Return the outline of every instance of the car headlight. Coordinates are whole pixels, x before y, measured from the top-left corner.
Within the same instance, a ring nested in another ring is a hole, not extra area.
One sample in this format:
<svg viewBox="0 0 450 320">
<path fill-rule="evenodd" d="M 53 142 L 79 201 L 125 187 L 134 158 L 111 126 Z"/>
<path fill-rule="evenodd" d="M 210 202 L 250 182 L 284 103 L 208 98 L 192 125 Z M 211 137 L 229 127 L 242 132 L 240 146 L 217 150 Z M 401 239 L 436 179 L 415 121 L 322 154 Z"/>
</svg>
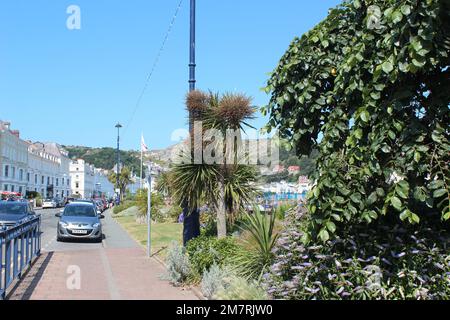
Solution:
<svg viewBox="0 0 450 320">
<path fill-rule="evenodd" d="M 67 223 L 63 222 L 59 222 L 59 225 L 64 228 L 65 228 L 69 225 Z"/>
<path fill-rule="evenodd" d="M 97 228 L 100 227 L 100 223 L 95 223 L 94 225 L 93 223 L 93 228 Z"/>
</svg>

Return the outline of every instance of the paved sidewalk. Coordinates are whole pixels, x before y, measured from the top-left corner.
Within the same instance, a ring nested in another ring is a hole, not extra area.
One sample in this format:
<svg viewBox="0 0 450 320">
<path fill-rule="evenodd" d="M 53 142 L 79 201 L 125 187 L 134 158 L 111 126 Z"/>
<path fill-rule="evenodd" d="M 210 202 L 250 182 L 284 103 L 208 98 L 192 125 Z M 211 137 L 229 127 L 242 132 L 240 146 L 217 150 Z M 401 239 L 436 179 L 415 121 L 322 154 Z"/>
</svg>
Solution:
<svg viewBox="0 0 450 320">
<path fill-rule="evenodd" d="M 174 287 L 169 283 L 161 279 L 161 275 L 165 273 L 165 268 L 157 260 L 146 258 L 144 250 L 128 236 L 128 235 L 107 213 L 105 221 L 106 228 L 105 233 L 107 237 L 103 247 L 89 250 L 44 252 L 37 262 L 9 298 L 13 300 L 21 299 L 42 300 L 131 300 L 194 300 L 198 299 L 192 291 Z M 76 274 L 79 270 L 80 276 L 78 284 Z M 69 288 L 80 284 L 80 288 Z"/>
</svg>

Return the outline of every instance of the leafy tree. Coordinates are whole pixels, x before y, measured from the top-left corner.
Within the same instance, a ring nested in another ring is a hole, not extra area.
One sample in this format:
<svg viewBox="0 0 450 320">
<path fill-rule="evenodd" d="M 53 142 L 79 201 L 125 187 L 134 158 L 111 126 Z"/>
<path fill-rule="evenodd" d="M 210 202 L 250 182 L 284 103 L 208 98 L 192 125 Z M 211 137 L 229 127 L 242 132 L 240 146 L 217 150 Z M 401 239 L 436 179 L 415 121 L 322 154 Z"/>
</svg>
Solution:
<svg viewBox="0 0 450 320">
<path fill-rule="evenodd" d="M 278 128 L 281 136 L 289 140 L 298 155 L 306 155 L 316 148 L 319 153 L 313 178 L 317 182 L 309 197 L 308 208 L 312 216 L 304 242 L 314 236 L 326 242 L 339 228 L 352 223 L 370 223 L 375 220 L 399 218 L 406 223 L 417 224 L 423 219 L 432 219 L 437 216 L 442 220 L 450 220 L 449 129 L 449 91 L 450 7 L 448 0 L 352 0 L 332 9 L 326 19 L 300 38 L 294 40 L 270 78 L 266 91 L 271 94 L 270 104 L 262 110 L 270 115 L 269 129 Z"/>
<path fill-rule="evenodd" d="M 126 167 L 123 167 L 119 175 L 119 187 L 121 196 L 121 200 L 122 200 L 126 193 L 126 189 L 128 185 L 132 183 L 132 179 L 130 169 Z M 108 174 L 108 179 L 112 184 L 116 185 L 117 181 L 117 174 L 114 172 L 110 172 L 109 176 Z"/>
</svg>

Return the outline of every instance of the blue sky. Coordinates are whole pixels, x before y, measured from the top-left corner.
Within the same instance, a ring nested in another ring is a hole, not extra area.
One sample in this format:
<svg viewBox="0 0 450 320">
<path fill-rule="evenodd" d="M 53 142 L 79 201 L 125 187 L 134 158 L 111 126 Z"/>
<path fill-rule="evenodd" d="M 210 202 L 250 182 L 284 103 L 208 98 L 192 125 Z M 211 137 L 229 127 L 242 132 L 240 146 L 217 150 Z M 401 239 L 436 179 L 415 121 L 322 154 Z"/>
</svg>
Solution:
<svg viewBox="0 0 450 320">
<path fill-rule="evenodd" d="M 98 147 L 115 145 L 115 124 L 119 121 L 128 129 L 123 131 L 122 148 L 138 150 L 142 131 L 150 149 L 164 148 L 172 144 L 171 137 L 173 131 L 187 126 L 184 98 L 188 88 L 189 0 L 184 1 L 159 63 L 134 119 L 130 122 L 130 118 L 179 0 L 1 0 L 0 5 L 0 120 L 11 120 L 13 128 L 20 130 L 23 138 L 27 139 Z M 329 9 L 342 1 L 335 0 L 310 1 L 306 0 L 228 0 L 197 0 L 197 88 L 205 90 L 243 92 L 253 97 L 255 105 L 261 106 L 267 103 L 269 97 L 260 90 L 293 38 L 301 35 L 325 18 Z M 66 28 L 67 7 L 73 4 L 81 8 L 81 30 L 70 30 Z M 260 115 L 253 123 L 261 128 L 266 122 Z"/>
</svg>

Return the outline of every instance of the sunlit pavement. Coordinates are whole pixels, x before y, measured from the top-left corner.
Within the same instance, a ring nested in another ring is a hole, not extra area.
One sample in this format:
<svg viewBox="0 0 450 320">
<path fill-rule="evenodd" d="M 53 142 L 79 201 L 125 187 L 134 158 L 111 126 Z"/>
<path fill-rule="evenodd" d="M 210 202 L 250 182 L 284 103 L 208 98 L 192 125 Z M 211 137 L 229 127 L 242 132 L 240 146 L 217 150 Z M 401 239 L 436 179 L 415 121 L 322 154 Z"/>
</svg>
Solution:
<svg viewBox="0 0 450 320">
<path fill-rule="evenodd" d="M 38 210 L 42 217 L 42 255 L 27 275 L 20 283 L 10 296 L 11 300 L 23 299 L 40 300 L 76 300 L 81 299 L 118 300 L 122 299 L 153 300 L 161 300 L 198 299 L 192 291 L 174 287 L 160 278 L 166 270 L 157 260 L 145 258 L 145 252 L 112 218 L 109 212 L 105 212 L 105 218 L 103 222 L 103 230 L 105 237 L 102 243 L 84 242 L 56 242 L 56 227 L 58 219 L 54 216 L 59 210 Z"/>
</svg>

